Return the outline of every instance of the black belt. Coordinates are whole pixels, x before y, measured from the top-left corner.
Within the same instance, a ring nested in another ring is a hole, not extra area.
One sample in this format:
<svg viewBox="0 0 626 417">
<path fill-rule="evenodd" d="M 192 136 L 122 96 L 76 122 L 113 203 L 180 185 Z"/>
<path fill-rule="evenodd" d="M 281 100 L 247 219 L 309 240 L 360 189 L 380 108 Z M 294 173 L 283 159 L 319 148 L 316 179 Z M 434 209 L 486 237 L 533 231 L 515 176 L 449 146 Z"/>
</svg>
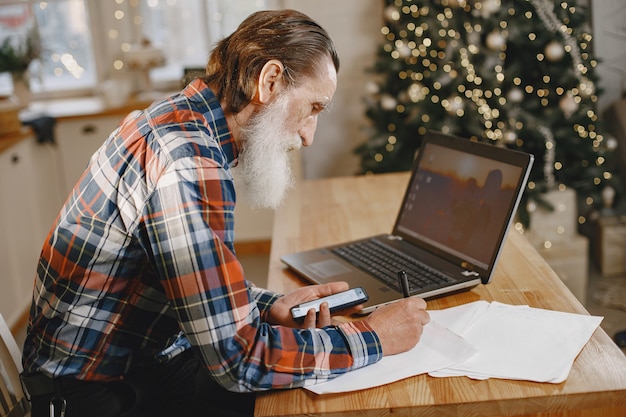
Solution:
<svg viewBox="0 0 626 417">
<path fill-rule="evenodd" d="M 87 381 L 80 380 L 69 376 L 62 376 L 53 378 L 39 372 L 32 374 L 27 374 L 23 371 L 20 375 L 23 388 L 28 398 L 35 396 L 58 395 L 62 392 L 62 388 L 67 388 L 85 384 Z M 147 365 L 148 361 L 144 361 L 139 365 L 132 368 L 133 372 L 141 376 L 167 364 L 167 366 L 176 366 L 177 361 L 192 355 L 192 351 L 188 349 L 164 363 L 154 363 Z"/>
<path fill-rule="evenodd" d="M 52 378 L 46 375 L 39 373 L 28 375 L 23 373 L 19 375 L 27 398 L 42 396 L 58 395 L 63 387 L 68 387 L 83 383 L 83 381 L 68 377 L 64 377 Z"/>
<path fill-rule="evenodd" d="M 51 395 L 55 393 L 55 380 L 45 375 L 40 373 L 31 375 L 27 375 L 23 373 L 19 375 L 26 395 L 30 399 L 31 397 Z"/>
<path fill-rule="evenodd" d="M 29 375 L 21 373 L 20 378 L 25 395 L 29 401 L 34 397 L 38 397 L 42 396 L 49 397 L 50 416 L 57 417 L 57 406 L 60 411 L 60 417 L 64 417 L 66 410 L 66 401 L 61 394 L 61 390 L 63 386 L 67 386 L 80 381 L 66 377 L 56 378 L 52 378 L 40 373 Z"/>
</svg>

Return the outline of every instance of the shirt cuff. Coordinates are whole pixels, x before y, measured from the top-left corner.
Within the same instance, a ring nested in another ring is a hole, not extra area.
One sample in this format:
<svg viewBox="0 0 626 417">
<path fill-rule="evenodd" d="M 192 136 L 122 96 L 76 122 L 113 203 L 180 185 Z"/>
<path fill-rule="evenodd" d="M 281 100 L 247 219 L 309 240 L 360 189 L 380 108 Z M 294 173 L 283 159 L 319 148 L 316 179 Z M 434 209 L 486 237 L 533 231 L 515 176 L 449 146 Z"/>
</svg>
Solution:
<svg viewBox="0 0 626 417">
<path fill-rule="evenodd" d="M 269 312 L 271 307 L 276 300 L 283 295 L 269 290 L 259 288 L 255 286 L 250 286 L 249 290 L 259 309 L 261 321 L 266 322 L 268 321 Z"/>
<path fill-rule="evenodd" d="M 353 369 L 360 368 L 377 362 L 382 359 L 383 355 L 382 347 L 379 338 L 372 328 L 362 319 L 357 321 L 349 322 L 340 324 L 338 328 L 344 335 L 353 358 Z"/>
</svg>

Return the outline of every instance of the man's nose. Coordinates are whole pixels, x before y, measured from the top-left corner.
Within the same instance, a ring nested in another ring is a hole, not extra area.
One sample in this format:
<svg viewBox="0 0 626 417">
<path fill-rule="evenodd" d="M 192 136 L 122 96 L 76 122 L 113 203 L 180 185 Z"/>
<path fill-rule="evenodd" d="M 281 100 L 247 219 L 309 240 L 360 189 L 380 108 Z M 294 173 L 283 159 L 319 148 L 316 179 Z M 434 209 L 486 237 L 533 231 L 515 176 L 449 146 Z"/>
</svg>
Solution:
<svg viewBox="0 0 626 417">
<path fill-rule="evenodd" d="M 316 130 L 317 122 L 317 115 L 313 115 L 306 118 L 302 127 L 298 132 L 302 140 L 303 146 L 311 146 L 314 140 L 314 135 Z"/>
</svg>

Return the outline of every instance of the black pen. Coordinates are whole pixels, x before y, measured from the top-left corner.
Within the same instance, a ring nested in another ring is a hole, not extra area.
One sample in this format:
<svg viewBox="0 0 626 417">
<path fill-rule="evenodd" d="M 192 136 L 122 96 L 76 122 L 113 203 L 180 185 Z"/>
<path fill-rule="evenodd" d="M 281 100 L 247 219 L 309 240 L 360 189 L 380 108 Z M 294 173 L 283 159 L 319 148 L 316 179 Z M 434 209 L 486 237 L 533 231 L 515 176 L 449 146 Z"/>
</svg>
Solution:
<svg viewBox="0 0 626 417">
<path fill-rule="evenodd" d="M 398 280 L 404 296 L 406 298 L 410 296 L 409 291 L 409 285 L 407 276 L 406 271 L 402 270 L 398 272 Z"/>
</svg>

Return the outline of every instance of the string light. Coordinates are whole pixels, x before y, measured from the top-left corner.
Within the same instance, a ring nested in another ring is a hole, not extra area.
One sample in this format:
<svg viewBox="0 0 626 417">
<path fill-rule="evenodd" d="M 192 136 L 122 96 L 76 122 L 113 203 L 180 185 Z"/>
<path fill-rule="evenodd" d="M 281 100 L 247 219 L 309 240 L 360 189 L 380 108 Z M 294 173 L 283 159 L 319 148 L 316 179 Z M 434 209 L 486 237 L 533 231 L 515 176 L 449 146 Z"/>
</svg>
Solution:
<svg viewBox="0 0 626 417">
<path fill-rule="evenodd" d="M 389 76 L 373 93 L 380 113 L 373 112 L 382 122 L 386 117 L 391 123 L 381 125 L 381 133 L 392 133 L 387 127 L 393 127 L 394 142 L 385 141 L 372 155 L 376 155 L 372 164 L 364 162 L 368 170 L 391 169 L 399 158 L 409 164 L 406 143 L 414 149 L 427 129 L 443 130 L 495 144 L 542 153 L 528 188 L 530 195 L 536 195 L 580 175 L 585 176 L 583 169 L 598 169 L 588 179 L 587 191 L 593 194 L 612 178 L 604 155 L 609 149 L 609 141 L 603 140 L 596 127 L 597 115 L 591 106 L 598 100 L 592 71 L 598 63 L 590 54 L 591 35 L 568 25 L 581 19 L 573 19 L 574 14 L 582 11 L 563 1 L 555 5 L 551 0 L 481 0 L 395 0 L 388 2 L 384 12 L 385 23 L 380 30 L 384 40 L 382 49 L 389 57 Z M 575 145 L 590 154 L 578 161 L 571 161 Z M 564 65 L 575 77 L 562 77 Z M 526 54 L 523 63 L 518 58 L 531 50 L 533 55 Z M 595 194 L 584 201 L 597 201 Z M 539 68 L 548 70 L 535 76 Z M 549 66 L 559 69 L 553 73 Z M 575 183 L 582 184 L 580 177 Z"/>
</svg>

